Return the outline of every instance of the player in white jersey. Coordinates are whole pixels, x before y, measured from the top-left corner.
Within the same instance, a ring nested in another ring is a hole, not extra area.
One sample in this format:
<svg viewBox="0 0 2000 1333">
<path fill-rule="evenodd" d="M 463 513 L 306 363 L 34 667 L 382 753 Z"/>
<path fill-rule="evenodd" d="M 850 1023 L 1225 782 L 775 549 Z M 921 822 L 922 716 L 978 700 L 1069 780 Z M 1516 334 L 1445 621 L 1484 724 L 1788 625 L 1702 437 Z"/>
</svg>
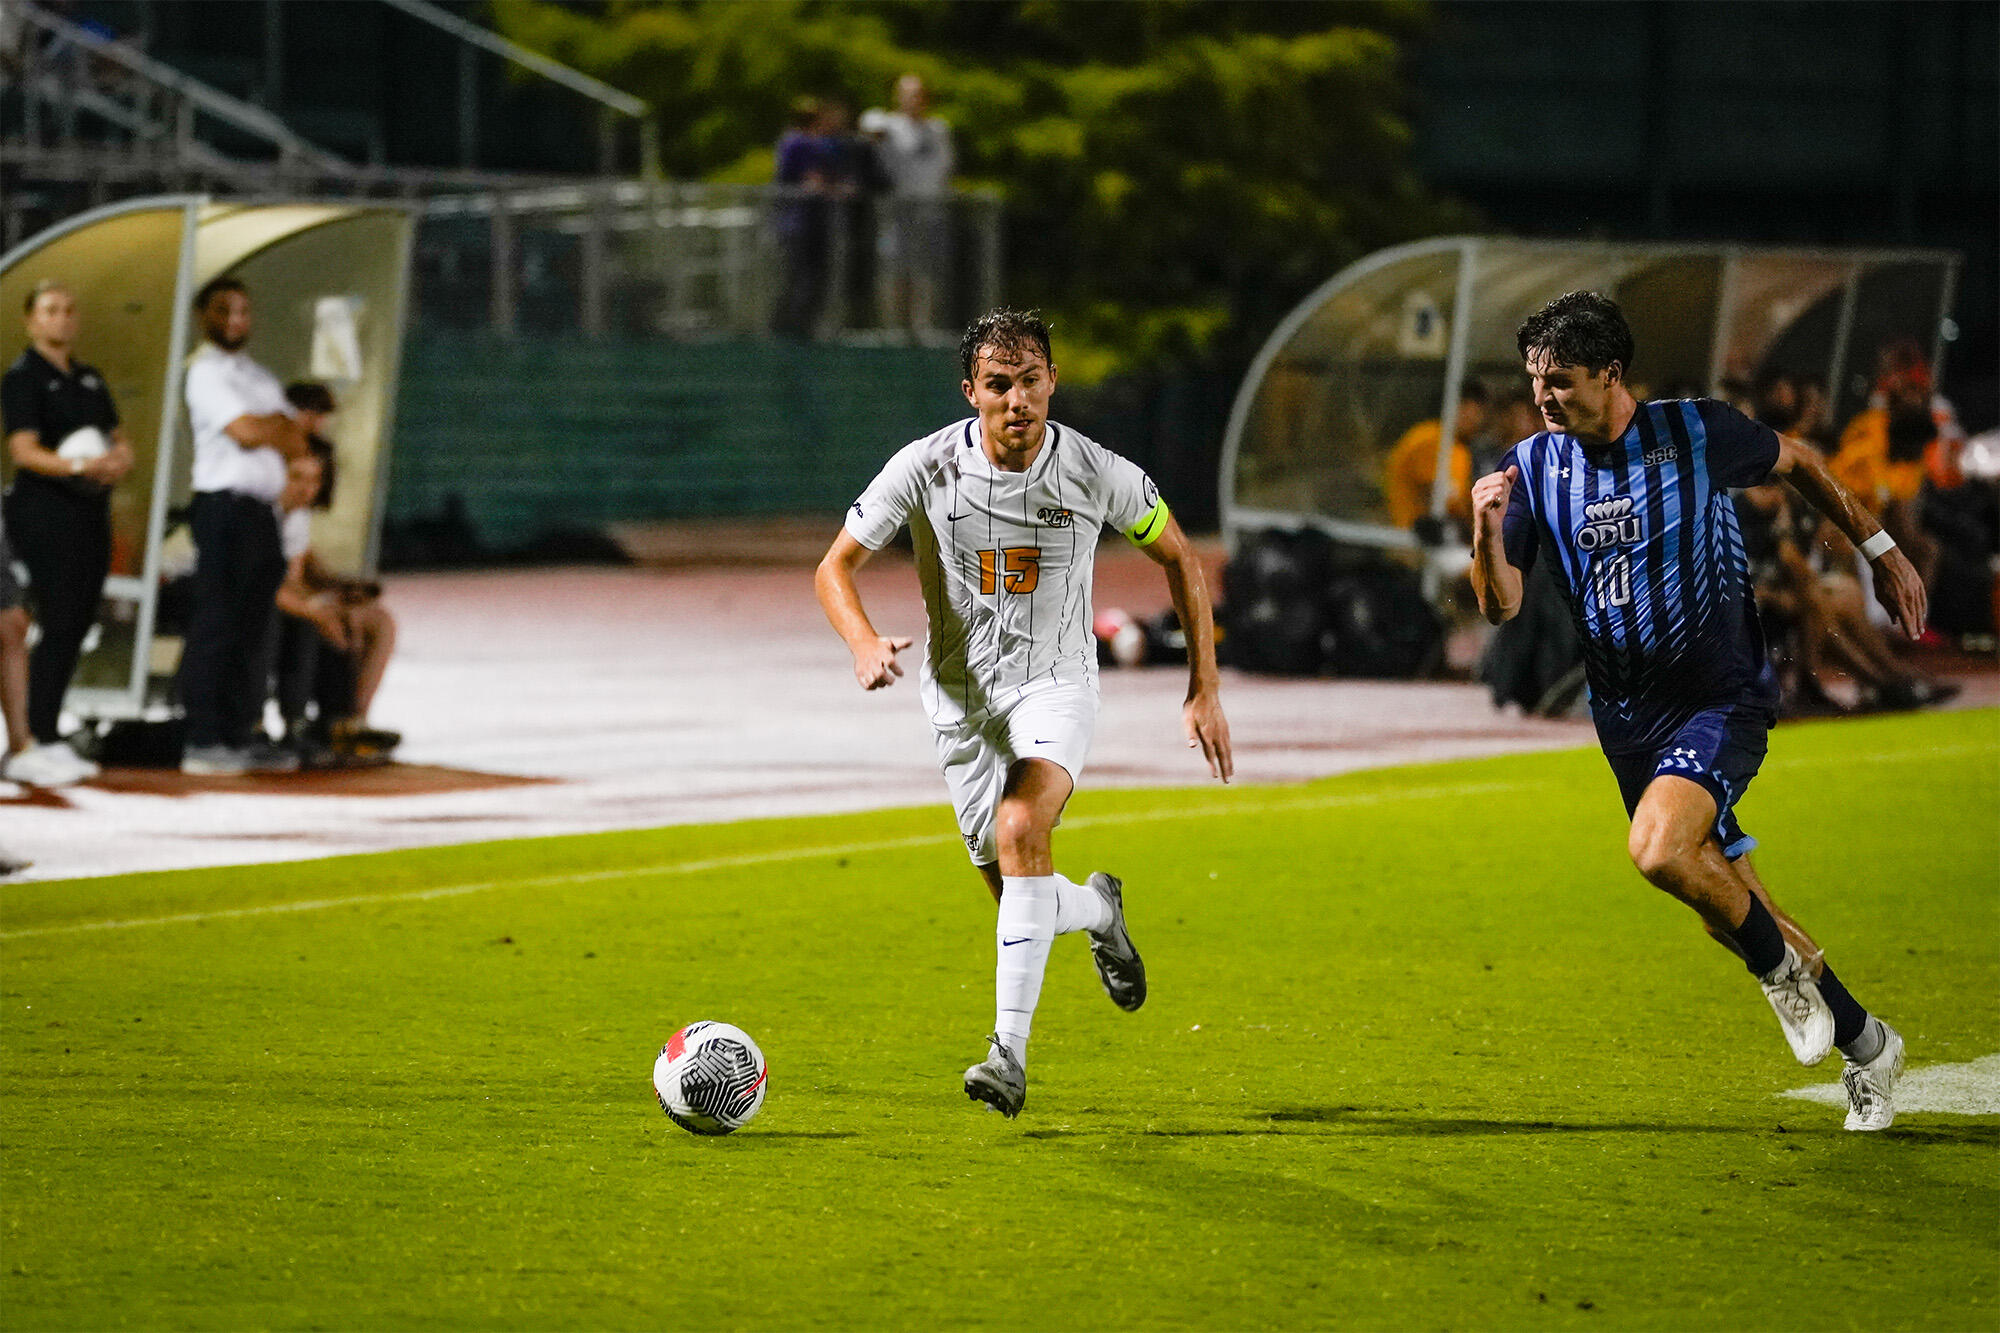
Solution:
<svg viewBox="0 0 2000 1333">
<path fill-rule="evenodd" d="M 855 677 L 864 690 L 886 687 L 904 673 L 896 658 L 913 640 L 879 634 L 862 608 L 853 574 L 906 523 L 911 532 L 930 625 L 921 672 L 921 694 L 935 730 L 939 759 L 969 855 L 997 901 L 996 1021 L 987 1058 L 966 1072 L 966 1093 L 1012 1118 L 1026 1102 L 1026 1043 L 1053 937 L 1085 930 L 1106 993 L 1123 1009 L 1137 1010 L 1147 995 L 1143 964 L 1125 926 L 1121 881 L 1100 871 L 1080 885 L 1055 872 L 1050 838 L 1087 755 L 1099 703 L 1091 595 L 1095 548 L 1102 526 L 1116 526 L 1162 567 L 1187 639 L 1191 679 L 1182 717 L 1189 747 L 1200 747 L 1215 777 L 1227 781 L 1233 769 L 1227 723 L 1220 705 L 1210 600 L 1196 554 L 1148 477 L 1136 465 L 1047 417 L 1056 377 L 1046 326 L 1033 315 L 998 309 L 973 322 L 961 342 L 962 390 L 977 415 L 908 445 L 895 455 L 857 501 L 815 576 L 820 605 L 853 654 Z"/>
</svg>

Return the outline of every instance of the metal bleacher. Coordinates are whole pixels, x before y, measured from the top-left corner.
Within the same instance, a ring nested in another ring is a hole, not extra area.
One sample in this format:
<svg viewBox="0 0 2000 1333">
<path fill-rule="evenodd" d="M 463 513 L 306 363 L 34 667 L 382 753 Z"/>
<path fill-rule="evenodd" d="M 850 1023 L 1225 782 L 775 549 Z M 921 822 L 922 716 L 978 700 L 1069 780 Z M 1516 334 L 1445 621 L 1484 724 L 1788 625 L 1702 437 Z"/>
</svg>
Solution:
<svg viewBox="0 0 2000 1333">
<path fill-rule="evenodd" d="M 26 0 L 0 2 L 0 253 L 41 229 L 93 206 L 140 195 L 193 192 L 242 199 L 401 199 L 420 211 L 414 324 L 452 329 L 701 339 L 763 336 L 778 266 L 771 218 L 792 194 L 777 186 L 723 186 L 661 179 L 652 109 L 638 99 L 507 40 L 425 0 L 375 0 L 381 8 L 447 38 L 455 60 L 457 167 L 388 163 L 381 121 L 339 106 L 287 101 L 288 118 L 147 53 L 142 43 Z M 595 121 L 594 173 L 493 171 L 480 166 L 480 63 L 502 62 L 583 99 Z M 951 202 L 958 226 L 961 307 L 993 301 L 999 289 L 999 203 L 989 195 L 964 191 Z M 867 342 L 880 337 L 875 303 L 856 293 L 828 303 L 820 338 Z M 833 289 L 846 292 L 867 237 L 852 233 L 841 218 L 834 239 Z M 249 83 L 240 62 L 208 54 L 203 70 Z M 304 135 L 304 127 L 362 153 L 359 161 Z M 266 6 L 268 24 L 282 25 L 287 6 Z"/>
</svg>

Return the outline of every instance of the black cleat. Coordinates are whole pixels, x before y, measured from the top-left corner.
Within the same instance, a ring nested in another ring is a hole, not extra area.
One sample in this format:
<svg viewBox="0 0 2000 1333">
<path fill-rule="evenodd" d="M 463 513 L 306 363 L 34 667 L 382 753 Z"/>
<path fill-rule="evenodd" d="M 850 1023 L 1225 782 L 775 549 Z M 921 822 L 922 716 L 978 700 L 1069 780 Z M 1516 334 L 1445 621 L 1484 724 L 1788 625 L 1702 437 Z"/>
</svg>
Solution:
<svg viewBox="0 0 2000 1333">
<path fill-rule="evenodd" d="M 1099 871 L 1088 878 L 1087 885 L 1101 895 L 1111 907 L 1112 921 L 1104 930 L 1088 932 L 1092 955 L 1105 991 L 1120 1008 L 1129 1012 L 1139 1010 L 1148 995 L 1144 964 L 1127 931 L 1122 903 L 1122 880 Z"/>
</svg>

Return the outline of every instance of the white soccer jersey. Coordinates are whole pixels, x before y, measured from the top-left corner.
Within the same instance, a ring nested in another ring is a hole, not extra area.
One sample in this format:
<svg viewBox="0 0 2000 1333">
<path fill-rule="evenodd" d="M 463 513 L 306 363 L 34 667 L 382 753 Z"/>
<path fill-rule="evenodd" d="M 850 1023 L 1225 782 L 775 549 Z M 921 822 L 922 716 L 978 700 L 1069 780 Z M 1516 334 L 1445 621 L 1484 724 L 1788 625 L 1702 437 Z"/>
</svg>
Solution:
<svg viewBox="0 0 2000 1333">
<path fill-rule="evenodd" d="M 1004 707 L 1035 683 L 1096 682 L 1096 656 L 1091 624 L 1091 593 L 1096 543 L 1104 524 L 1115 525 L 1140 546 L 1155 540 L 1168 522 L 1167 510 L 1151 480 L 1138 466 L 1074 431 L 1050 420 L 1042 449 L 1025 473 L 996 470 L 980 446 L 979 421 L 970 418 L 908 445 L 892 458 L 849 511 L 845 527 L 861 545 L 879 551 L 906 522 L 911 530 L 930 626 L 921 675 L 923 701 L 935 725 L 950 726 Z"/>
</svg>

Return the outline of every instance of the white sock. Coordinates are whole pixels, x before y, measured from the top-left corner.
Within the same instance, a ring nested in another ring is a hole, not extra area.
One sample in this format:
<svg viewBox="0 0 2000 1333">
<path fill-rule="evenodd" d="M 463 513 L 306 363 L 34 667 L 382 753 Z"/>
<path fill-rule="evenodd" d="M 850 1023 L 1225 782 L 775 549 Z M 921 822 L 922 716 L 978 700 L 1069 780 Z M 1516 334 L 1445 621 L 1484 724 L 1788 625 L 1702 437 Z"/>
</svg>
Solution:
<svg viewBox="0 0 2000 1333">
<path fill-rule="evenodd" d="M 996 930 L 996 1033 L 1023 1066 L 1032 1022 L 1055 929 L 1058 895 L 1055 876 L 1024 877 L 1004 876 Z"/>
<path fill-rule="evenodd" d="M 1879 1056 L 1887 1041 L 1887 1030 L 1878 1018 L 1870 1014 L 1862 1031 L 1852 1043 L 1840 1048 L 1846 1060 L 1854 1064 L 1867 1064 Z"/>
<path fill-rule="evenodd" d="M 1060 935 L 1081 931 L 1101 931 L 1113 923 L 1110 903 L 1100 894 L 1086 885 L 1079 886 L 1058 873 L 1050 877 L 1055 886 L 1057 908 L 1054 925 L 1055 934 Z"/>
</svg>

